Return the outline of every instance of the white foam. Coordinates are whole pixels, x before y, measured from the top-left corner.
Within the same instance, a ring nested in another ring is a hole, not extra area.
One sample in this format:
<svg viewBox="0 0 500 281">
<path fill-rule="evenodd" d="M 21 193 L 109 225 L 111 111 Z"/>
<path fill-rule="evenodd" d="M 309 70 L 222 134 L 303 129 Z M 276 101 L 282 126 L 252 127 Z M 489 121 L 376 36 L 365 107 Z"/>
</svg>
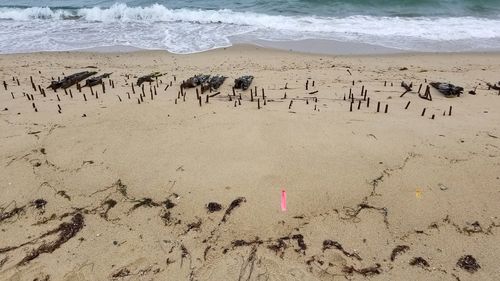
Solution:
<svg viewBox="0 0 500 281">
<path fill-rule="evenodd" d="M 443 46 L 449 44 L 452 50 L 469 49 L 486 45 L 500 48 L 500 18 L 450 17 L 449 18 L 352 16 L 340 18 L 333 17 L 269 15 L 249 12 L 237 12 L 225 9 L 215 10 L 170 9 L 158 4 L 146 7 L 129 7 L 124 4 L 116 4 L 108 8 L 86 8 L 73 11 L 67 10 L 53 10 L 41 7 L 25 8 L 0 8 L 0 26 L 4 31 L 15 25 L 18 30 L 0 34 L 0 52 L 9 52 L 17 48 L 37 49 L 33 42 L 41 43 L 44 39 L 47 46 L 37 47 L 48 49 L 68 49 L 76 46 L 85 47 L 95 47 L 115 44 L 130 45 L 142 48 L 159 48 L 181 53 L 199 51 L 229 45 L 231 36 L 245 36 L 249 38 L 273 40 L 292 40 L 312 38 L 362 42 L 410 50 L 416 49 L 432 50 L 432 44 Z M 47 39 L 28 37 L 35 34 Z"/>
</svg>

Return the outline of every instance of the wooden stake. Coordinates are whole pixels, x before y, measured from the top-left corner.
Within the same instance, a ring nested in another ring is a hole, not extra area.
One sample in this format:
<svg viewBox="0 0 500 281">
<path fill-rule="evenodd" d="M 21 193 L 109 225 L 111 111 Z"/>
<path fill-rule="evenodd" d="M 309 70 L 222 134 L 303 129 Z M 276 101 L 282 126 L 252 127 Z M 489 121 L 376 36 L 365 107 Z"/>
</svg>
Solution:
<svg viewBox="0 0 500 281">
<path fill-rule="evenodd" d="M 388 104 L 386 104 L 385 107 L 385 113 L 388 113 Z"/>
<path fill-rule="evenodd" d="M 424 116 L 425 114 L 426 108 L 424 108 L 421 114 L 421 116 Z"/>
<path fill-rule="evenodd" d="M 405 107 L 405 110 L 408 109 L 409 105 L 410 105 L 411 101 L 408 101 L 408 102 Z"/>
<path fill-rule="evenodd" d="M 449 112 L 448 116 L 451 116 L 452 112 L 452 106 L 449 107 Z"/>
<path fill-rule="evenodd" d="M 377 102 L 377 114 L 380 110 L 380 102 Z"/>
</svg>

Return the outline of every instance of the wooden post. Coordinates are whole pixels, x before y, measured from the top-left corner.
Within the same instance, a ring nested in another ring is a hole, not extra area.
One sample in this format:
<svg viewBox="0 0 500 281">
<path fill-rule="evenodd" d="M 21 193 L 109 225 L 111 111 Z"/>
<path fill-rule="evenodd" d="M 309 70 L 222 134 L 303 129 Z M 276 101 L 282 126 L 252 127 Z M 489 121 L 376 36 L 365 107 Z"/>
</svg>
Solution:
<svg viewBox="0 0 500 281">
<path fill-rule="evenodd" d="M 199 104 L 200 108 L 202 105 L 201 97 L 198 98 Z"/>
<path fill-rule="evenodd" d="M 435 118 L 435 114 L 433 114 L 431 118 L 432 119 L 434 119 Z"/>
<path fill-rule="evenodd" d="M 293 100 L 291 100 L 289 106 L 289 108 L 290 110 L 293 103 Z"/>
<path fill-rule="evenodd" d="M 120 102 L 122 102 L 122 100 L 120 96 L 118 94 L 117 96 Z"/>
<path fill-rule="evenodd" d="M 421 88 L 422 88 L 422 84 L 419 85 L 418 93 L 420 94 Z"/>
<path fill-rule="evenodd" d="M 384 81 L 384 87 L 388 86 L 387 85 L 387 81 Z"/>
<path fill-rule="evenodd" d="M 448 116 L 451 116 L 452 110 L 452 106 L 449 107 L 449 112 Z"/>
<path fill-rule="evenodd" d="M 424 116 L 425 114 L 426 108 L 424 108 L 421 114 L 421 116 Z"/>
<path fill-rule="evenodd" d="M 209 103 L 209 96 L 207 93 L 206 98 L 206 103 Z"/>
<path fill-rule="evenodd" d="M 103 82 L 101 82 L 103 94 L 105 94 L 105 83 Z"/>
<path fill-rule="evenodd" d="M 368 97 L 367 100 L 367 108 L 369 108 L 370 101 L 370 97 Z"/>
<path fill-rule="evenodd" d="M 409 105 L 410 105 L 411 101 L 408 101 L 407 105 L 405 106 L 405 110 L 408 109 Z"/>
<path fill-rule="evenodd" d="M 85 103 L 87 100 L 86 95 L 84 93 L 83 95 Z"/>
<path fill-rule="evenodd" d="M 358 103 L 358 108 L 356 109 L 360 110 L 361 104 L 361 100 L 359 100 Z"/>
<path fill-rule="evenodd" d="M 377 113 L 380 112 L 380 102 L 381 101 L 377 102 Z"/>
<path fill-rule="evenodd" d="M 260 100 L 258 97 L 257 101 L 258 109 L 260 109 Z"/>
<path fill-rule="evenodd" d="M 351 100 L 350 105 L 350 112 L 352 112 L 353 103 Z"/>
<path fill-rule="evenodd" d="M 309 80 L 306 81 L 305 89 L 308 90 L 308 88 Z"/>
</svg>

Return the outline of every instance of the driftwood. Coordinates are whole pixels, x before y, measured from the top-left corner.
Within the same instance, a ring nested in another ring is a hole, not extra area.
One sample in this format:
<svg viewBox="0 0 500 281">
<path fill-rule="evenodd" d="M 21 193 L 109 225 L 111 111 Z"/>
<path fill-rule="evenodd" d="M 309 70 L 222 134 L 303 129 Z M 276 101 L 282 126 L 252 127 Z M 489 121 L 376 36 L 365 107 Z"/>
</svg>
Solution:
<svg viewBox="0 0 500 281">
<path fill-rule="evenodd" d="M 107 78 L 113 73 L 107 73 L 100 75 L 101 76 L 94 77 L 87 79 L 85 85 L 83 87 L 87 86 L 90 87 L 100 84 L 102 84 L 102 80 L 103 78 Z"/>
<path fill-rule="evenodd" d="M 430 88 L 427 84 L 426 88 L 425 93 L 424 95 L 420 94 L 419 95 L 420 98 L 425 99 L 431 101 L 432 101 L 432 96 L 430 92 Z"/>
<path fill-rule="evenodd" d="M 403 81 L 402 83 L 401 81 L 401 87 L 405 88 L 405 92 L 399 97 L 402 97 L 407 93 L 411 91 L 412 91 L 412 86 L 413 86 L 411 82 L 409 85 L 407 84 Z"/>
<path fill-rule="evenodd" d="M 460 94 L 462 94 L 464 89 L 461 87 L 453 85 L 454 84 L 435 82 L 434 82 L 429 83 L 429 84 L 447 97 L 460 96 Z"/>
<path fill-rule="evenodd" d="M 165 75 L 159 72 L 153 72 L 151 74 L 139 77 L 137 81 L 137 85 L 140 86 L 145 82 L 154 82 L 153 78 L 155 78 Z"/>
<path fill-rule="evenodd" d="M 224 82 L 227 77 L 223 76 L 215 75 L 217 76 L 212 76 L 209 81 L 209 84 L 212 89 L 218 89 Z"/>
<path fill-rule="evenodd" d="M 201 85 L 206 82 L 207 82 L 210 77 L 210 75 L 199 74 L 192 77 L 185 81 L 181 84 L 181 88 L 192 88 Z"/>
<path fill-rule="evenodd" d="M 490 90 L 491 89 L 496 90 L 500 90 L 500 86 L 495 85 L 497 84 L 486 83 Z"/>
<path fill-rule="evenodd" d="M 250 86 L 252 82 L 254 77 L 250 75 L 246 75 L 239 78 L 235 79 L 235 84 L 234 88 L 238 89 L 247 90 Z"/>
<path fill-rule="evenodd" d="M 75 84 L 91 76 L 96 74 L 98 72 L 94 72 L 84 71 L 67 76 L 61 80 L 57 81 L 52 81 L 50 86 L 46 87 L 48 88 L 52 88 L 54 90 L 61 88 L 65 89 L 70 87 Z"/>
</svg>

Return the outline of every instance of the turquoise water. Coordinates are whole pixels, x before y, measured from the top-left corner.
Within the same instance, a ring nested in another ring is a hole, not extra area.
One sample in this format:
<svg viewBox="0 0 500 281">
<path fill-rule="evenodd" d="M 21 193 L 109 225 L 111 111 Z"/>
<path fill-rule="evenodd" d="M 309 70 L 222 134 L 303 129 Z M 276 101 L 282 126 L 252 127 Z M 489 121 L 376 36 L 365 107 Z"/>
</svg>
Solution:
<svg viewBox="0 0 500 281">
<path fill-rule="evenodd" d="M 349 0 L 278 0 L 274 1 L 252 0 L 231 1 L 227 0 L 204 1 L 200 0 L 150 1 L 143 0 L 123 1 L 102 1 L 48 0 L 34 1 L 16 0 L 10 1 L 0 0 L 0 52 L 5 53 L 50 50 L 68 50 L 106 46 L 123 45 L 149 49 L 164 49 L 178 53 L 188 53 L 229 46 L 236 41 L 251 42 L 258 39 L 283 41 L 306 39 L 328 39 L 346 42 L 359 42 L 410 51 L 457 51 L 500 50 L 500 0 Z"/>
</svg>

